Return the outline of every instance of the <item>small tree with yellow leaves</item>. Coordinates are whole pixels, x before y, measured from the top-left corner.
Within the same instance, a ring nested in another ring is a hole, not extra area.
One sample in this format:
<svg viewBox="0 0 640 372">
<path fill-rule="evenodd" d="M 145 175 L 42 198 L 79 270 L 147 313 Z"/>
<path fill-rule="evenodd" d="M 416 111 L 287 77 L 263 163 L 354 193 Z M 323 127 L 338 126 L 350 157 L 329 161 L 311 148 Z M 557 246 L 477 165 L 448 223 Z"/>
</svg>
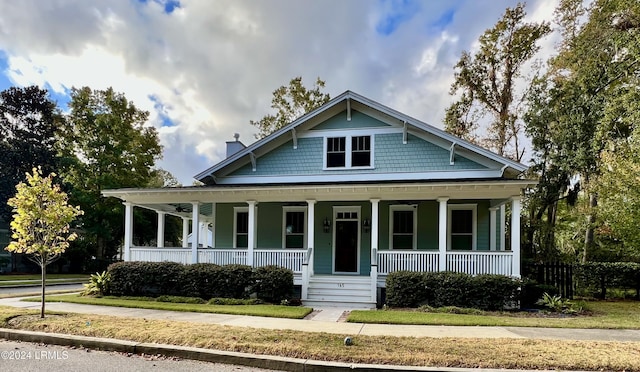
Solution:
<svg viewBox="0 0 640 372">
<path fill-rule="evenodd" d="M 33 168 L 32 174 L 27 174 L 27 182 L 18 184 L 16 195 L 7 202 L 13 209 L 13 219 L 10 225 L 12 232 L 12 240 L 6 248 L 9 252 L 26 254 L 30 259 L 41 267 L 42 279 L 41 318 L 44 318 L 45 302 L 46 266 L 60 257 L 69 246 L 69 242 L 75 240 L 77 235 L 69 231 L 69 224 L 77 216 L 83 214 L 79 207 L 75 207 L 68 204 L 68 198 L 58 185 L 53 183 L 54 172 L 43 178 L 41 168 Z"/>
</svg>

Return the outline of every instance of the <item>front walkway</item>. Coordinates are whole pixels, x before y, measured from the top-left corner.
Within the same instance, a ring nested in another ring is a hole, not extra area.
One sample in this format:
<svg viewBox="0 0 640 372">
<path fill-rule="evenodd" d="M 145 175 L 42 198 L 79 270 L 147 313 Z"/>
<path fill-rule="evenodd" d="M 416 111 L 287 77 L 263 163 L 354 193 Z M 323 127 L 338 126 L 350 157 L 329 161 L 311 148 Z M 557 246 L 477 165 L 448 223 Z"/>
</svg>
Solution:
<svg viewBox="0 0 640 372">
<path fill-rule="evenodd" d="M 320 312 L 313 319 L 317 321 L 232 315 L 166 311 L 64 303 L 47 303 L 46 309 L 52 311 L 115 316 L 205 323 L 229 326 L 293 330 L 307 332 L 321 332 L 353 336 L 382 336 L 430 337 L 439 338 L 445 337 L 464 338 L 515 338 L 606 341 L 629 341 L 640 342 L 640 330 L 571 329 L 557 328 L 503 327 L 439 326 L 371 324 L 338 322 L 337 318 L 348 309 L 326 308 L 317 308 Z M 40 309 L 40 302 L 23 302 L 18 298 L 0 299 L 0 306 L 9 306 L 21 308 Z M 320 315 L 324 312 L 328 316 Z"/>
</svg>

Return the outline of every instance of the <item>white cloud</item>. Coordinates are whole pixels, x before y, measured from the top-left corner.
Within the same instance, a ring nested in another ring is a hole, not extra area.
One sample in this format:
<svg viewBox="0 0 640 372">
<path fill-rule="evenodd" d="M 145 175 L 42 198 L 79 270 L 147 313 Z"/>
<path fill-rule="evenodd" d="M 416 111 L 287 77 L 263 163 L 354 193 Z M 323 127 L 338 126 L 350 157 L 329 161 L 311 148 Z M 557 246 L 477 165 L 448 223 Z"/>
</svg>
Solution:
<svg viewBox="0 0 640 372">
<path fill-rule="evenodd" d="M 327 91 L 333 96 L 350 89 L 436 126 L 441 126 L 444 110 L 450 101 L 448 90 L 453 77 L 453 68 L 462 50 L 469 50 L 479 35 L 497 21 L 506 6 L 514 6 L 516 1 L 494 1 L 420 2 L 390 35 L 383 35 L 375 30 L 389 10 L 389 3 L 364 0 L 345 1 L 339 0 L 317 1 L 279 0 L 259 2 L 244 0 L 205 1 L 185 0 L 170 14 L 164 13 L 164 6 L 152 1 L 145 3 L 126 0 L 91 2 L 80 0 L 61 0 L 54 2 L 23 0 L 0 2 L 0 49 L 8 58 L 8 76 L 17 85 L 46 84 L 60 93 L 73 86 L 89 86 L 95 89 L 113 88 L 122 92 L 139 107 L 152 112 L 151 123 L 158 128 L 165 153 L 161 166 L 175 174 L 183 184 L 191 184 L 191 177 L 221 159 L 225 152 L 225 143 L 237 131 L 246 144 L 253 142 L 254 129 L 248 122 L 268 114 L 272 90 L 301 75 L 309 85 L 319 76 L 327 81 Z M 547 18 L 551 0 L 530 1 L 528 9 L 537 18 Z M 162 116 L 172 121 L 174 126 L 161 128 Z"/>
</svg>

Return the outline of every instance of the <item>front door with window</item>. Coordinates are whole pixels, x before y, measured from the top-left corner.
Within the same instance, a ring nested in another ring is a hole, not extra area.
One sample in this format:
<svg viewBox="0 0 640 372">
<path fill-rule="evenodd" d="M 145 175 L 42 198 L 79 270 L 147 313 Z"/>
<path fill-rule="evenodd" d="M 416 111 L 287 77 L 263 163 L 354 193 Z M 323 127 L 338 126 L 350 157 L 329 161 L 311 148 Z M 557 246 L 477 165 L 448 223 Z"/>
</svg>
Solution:
<svg viewBox="0 0 640 372">
<path fill-rule="evenodd" d="M 359 273 L 358 261 L 359 241 L 359 220 L 358 211 L 338 211 L 335 213 L 334 254 L 334 272 L 339 273 Z"/>
</svg>

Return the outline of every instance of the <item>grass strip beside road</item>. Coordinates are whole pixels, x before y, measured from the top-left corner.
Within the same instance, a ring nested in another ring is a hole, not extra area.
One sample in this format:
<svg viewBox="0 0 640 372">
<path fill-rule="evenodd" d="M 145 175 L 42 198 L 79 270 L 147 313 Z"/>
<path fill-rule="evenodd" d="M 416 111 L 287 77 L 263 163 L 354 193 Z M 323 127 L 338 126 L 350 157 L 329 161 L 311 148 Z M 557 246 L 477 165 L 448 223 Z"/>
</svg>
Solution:
<svg viewBox="0 0 640 372">
<path fill-rule="evenodd" d="M 348 322 L 361 323 L 420 325 L 485 326 L 508 326 L 531 327 L 566 328 L 613 329 L 640 329 L 640 302 L 622 301 L 617 302 L 599 301 L 585 302 L 585 309 L 589 311 L 589 315 L 585 315 L 558 317 L 549 317 L 542 314 L 514 313 L 487 313 L 483 315 L 455 314 L 427 312 L 404 310 L 388 310 L 368 311 L 360 310 L 352 311 L 347 320 Z"/>
<path fill-rule="evenodd" d="M 46 296 L 46 302 L 65 302 L 83 304 L 148 309 L 188 312 L 213 313 L 224 314 L 258 316 L 297 319 L 302 319 L 312 311 L 312 308 L 292 306 L 270 305 L 263 304 L 257 305 L 224 305 L 194 304 L 163 302 L 150 301 L 144 300 L 120 299 L 116 297 L 102 297 L 100 298 L 75 295 L 63 295 L 59 296 Z M 41 298 L 28 298 L 23 301 L 30 301 L 39 302 Z"/>
<path fill-rule="evenodd" d="M 155 320 L 82 314 L 48 314 L 44 320 L 34 311 L 0 306 L 0 327 L 99 337 L 114 338 L 139 342 L 149 342 L 206 348 L 220 350 L 350 363 L 394 364 L 400 365 L 479 368 L 495 368 L 565 370 L 640 370 L 640 342 L 606 342 L 506 339 L 421 338 L 378 336 L 339 335 L 296 331 L 259 329 L 174 321 Z M 344 336 L 352 336 L 354 343 L 351 347 L 343 346 Z"/>
<path fill-rule="evenodd" d="M 41 274 L 0 274 L 0 283 L 4 281 L 18 281 L 37 280 L 41 280 Z M 85 274 L 47 274 L 47 280 L 52 279 L 74 279 L 88 280 L 90 276 Z"/>
</svg>

